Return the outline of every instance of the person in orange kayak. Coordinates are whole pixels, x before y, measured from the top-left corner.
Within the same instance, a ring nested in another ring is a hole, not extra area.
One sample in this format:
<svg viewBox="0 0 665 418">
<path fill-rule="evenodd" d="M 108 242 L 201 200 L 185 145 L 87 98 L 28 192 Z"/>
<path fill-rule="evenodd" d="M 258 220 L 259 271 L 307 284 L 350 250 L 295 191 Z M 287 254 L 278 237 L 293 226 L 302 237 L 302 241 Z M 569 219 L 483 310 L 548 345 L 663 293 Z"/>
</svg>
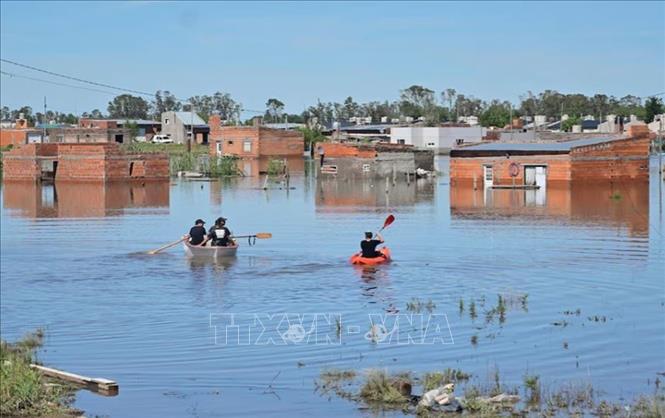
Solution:
<svg viewBox="0 0 665 418">
<path fill-rule="evenodd" d="M 372 232 L 365 232 L 365 238 L 360 244 L 362 256 L 364 258 L 372 258 L 383 257 L 383 254 L 376 250 L 376 247 L 384 242 L 384 240 L 380 233 L 377 233 L 375 239 Z"/>
</svg>

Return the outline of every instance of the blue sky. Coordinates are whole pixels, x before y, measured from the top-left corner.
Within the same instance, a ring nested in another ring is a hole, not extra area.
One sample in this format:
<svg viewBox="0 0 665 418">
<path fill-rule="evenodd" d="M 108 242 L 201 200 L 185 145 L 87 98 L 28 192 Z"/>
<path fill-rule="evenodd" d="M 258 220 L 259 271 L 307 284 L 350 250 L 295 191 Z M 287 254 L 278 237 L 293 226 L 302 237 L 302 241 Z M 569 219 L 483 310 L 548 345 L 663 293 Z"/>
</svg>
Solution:
<svg viewBox="0 0 665 418">
<path fill-rule="evenodd" d="M 665 2 L 532 2 L 421 2 L 318 3 L 260 2 L 239 3 L 127 2 L 1 2 L 0 50 L 2 58 L 92 80 L 143 91 L 169 90 L 181 97 L 226 91 L 249 109 L 262 109 L 269 96 L 285 101 L 288 112 L 299 112 L 316 101 L 342 101 L 349 95 L 358 101 L 397 99 L 400 89 L 419 83 L 438 92 L 451 86 L 461 93 L 486 99 L 499 98 L 515 101 L 528 90 L 556 89 L 562 92 L 600 93 L 621 96 L 628 94 L 644 96 L 665 91 Z M 45 95 L 50 109 L 79 113 L 97 108 L 104 110 L 112 95 L 1 76 L 1 104 L 14 108 L 24 104 L 40 109 Z M 71 83 L 4 63 L 2 71 Z"/>
</svg>

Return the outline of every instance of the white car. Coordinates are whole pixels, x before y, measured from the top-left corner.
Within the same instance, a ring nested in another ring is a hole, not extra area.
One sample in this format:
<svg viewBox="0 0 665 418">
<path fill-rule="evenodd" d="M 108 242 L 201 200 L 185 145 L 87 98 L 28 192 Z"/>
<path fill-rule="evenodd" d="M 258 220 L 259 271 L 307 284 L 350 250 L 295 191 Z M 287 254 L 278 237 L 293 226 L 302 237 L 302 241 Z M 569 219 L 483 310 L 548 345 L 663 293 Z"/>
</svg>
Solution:
<svg viewBox="0 0 665 418">
<path fill-rule="evenodd" d="M 167 135 L 154 135 L 151 141 L 153 143 L 159 143 L 164 144 L 173 143 L 173 139 L 172 139 Z"/>
</svg>

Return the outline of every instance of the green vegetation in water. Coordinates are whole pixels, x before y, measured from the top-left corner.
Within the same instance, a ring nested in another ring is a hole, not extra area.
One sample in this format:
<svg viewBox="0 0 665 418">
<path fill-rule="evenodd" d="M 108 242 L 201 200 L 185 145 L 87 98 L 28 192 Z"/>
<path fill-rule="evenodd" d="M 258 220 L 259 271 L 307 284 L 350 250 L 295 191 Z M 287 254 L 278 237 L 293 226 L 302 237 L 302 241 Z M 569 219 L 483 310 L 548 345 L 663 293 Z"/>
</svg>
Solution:
<svg viewBox="0 0 665 418">
<path fill-rule="evenodd" d="M 0 416 L 59 416 L 71 414 L 77 412 L 70 407 L 74 391 L 72 387 L 56 384 L 51 384 L 37 371 L 31 368 L 30 364 L 36 362 L 35 350 L 42 345 L 44 333 L 39 329 L 33 333 L 28 334 L 15 343 L 0 341 Z"/>
<path fill-rule="evenodd" d="M 409 393 L 412 385 L 412 380 L 408 374 L 390 375 L 385 370 L 370 370 L 367 375 L 365 382 L 360 388 L 359 397 L 367 403 L 379 403 L 383 406 L 400 408 L 410 400 L 401 388 L 408 387 Z"/>
<path fill-rule="evenodd" d="M 236 176 L 241 174 L 237 165 L 238 157 L 230 156 L 224 156 L 213 159 L 209 161 L 209 165 L 205 173 L 212 177 L 219 177 Z"/>
<path fill-rule="evenodd" d="M 457 393 L 464 394 L 456 397 L 462 408 L 462 416 L 508 417 L 513 416 L 597 416 L 610 418 L 629 417 L 665 417 L 665 397 L 661 388 L 656 383 L 656 392 L 651 396 L 642 396 L 630 402 L 615 403 L 608 400 L 596 401 L 596 393 L 591 385 L 585 383 L 567 384 L 548 392 L 543 390 L 540 377 L 525 373 L 521 386 L 510 387 L 501 381 L 499 370 L 495 368 L 489 374 L 485 383 L 480 384 L 469 374 L 457 369 L 449 369 L 425 373 L 421 378 L 413 378 L 410 373 L 389 373 L 384 370 L 372 369 L 368 371 L 364 380 L 360 381 L 355 371 L 331 369 L 322 371 L 320 377 L 316 382 L 317 391 L 324 393 L 332 392 L 345 399 L 366 404 L 373 410 L 401 410 L 404 414 L 422 417 L 436 417 L 453 416 L 448 412 L 444 412 L 435 404 L 428 406 L 419 403 L 422 394 L 450 383 L 455 383 Z M 524 399 L 519 397 L 520 388 L 524 391 Z M 411 390 L 414 386 L 419 389 L 412 395 Z"/>
<path fill-rule="evenodd" d="M 266 171 L 266 175 L 273 177 L 285 174 L 286 172 L 286 165 L 283 160 L 275 159 L 270 159 Z"/>
<path fill-rule="evenodd" d="M 133 143 L 123 145 L 122 149 L 127 152 L 144 153 L 165 153 L 170 156 L 188 154 L 187 148 L 186 144 L 155 144 L 147 142 L 131 142 Z M 209 152 L 209 146 L 197 144 L 192 144 L 191 150 L 191 154 L 200 155 L 207 155 Z"/>
<path fill-rule="evenodd" d="M 422 301 L 417 298 L 412 298 L 411 301 L 407 302 L 406 307 L 409 312 L 419 313 L 424 310 L 430 313 L 436 308 L 436 305 L 431 299 L 426 302 Z"/>
<path fill-rule="evenodd" d="M 458 306 L 459 308 L 459 314 L 462 315 L 464 311 L 464 303 L 463 299 L 460 298 Z"/>
<path fill-rule="evenodd" d="M 352 392 L 347 389 L 351 386 L 356 376 L 356 372 L 352 370 L 326 369 L 320 373 L 319 379 L 315 381 L 316 390 L 323 394 L 333 393 L 342 398 L 351 399 L 354 397 Z"/>
<path fill-rule="evenodd" d="M 472 300 L 469 305 L 469 314 L 471 319 L 473 320 L 477 317 L 475 301 Z"/>
<path fill-rule="evenodd" d="M 527 403 L 532 405 L 535 404 L 540 404 L 541 400 L 541 387 L 540 383 L 539 376 L 535 375 L 528 375 L 528 374 L 524 376 L 524 386 L 527 393 Z"/>
<path fill-rule="evenodd" d="M 461 370 L 448 368 L 441 372 L 429 372 L 424 374 L 422 380 L 422 384 L 425 392 L 449 383 L 455 383 L 469 380 L 472 376 L 466 373 Z"/>
</svg>

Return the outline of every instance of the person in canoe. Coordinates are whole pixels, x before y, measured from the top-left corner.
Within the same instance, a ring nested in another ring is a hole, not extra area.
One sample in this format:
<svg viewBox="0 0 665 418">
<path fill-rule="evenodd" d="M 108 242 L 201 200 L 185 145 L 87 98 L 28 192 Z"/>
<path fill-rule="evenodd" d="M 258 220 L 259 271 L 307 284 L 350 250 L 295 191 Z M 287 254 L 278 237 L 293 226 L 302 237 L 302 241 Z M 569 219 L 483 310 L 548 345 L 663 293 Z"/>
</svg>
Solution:
<svg viewBox="0 0 665 418">
<path fill-rule="evenodd" d="M 205 222 L 201 219 L 197 219 L 194 226 L 190 230 L 187 236 L 189 244 L 197 246 L 203 246 L 208 240 L 207 233 L 205 227 L 204 228 Z"/>
<path fill-rule="evenodd" d="M 384 242 L 384 240 L 380 233 L 377 233 L 375 238 L 372 232 L 365 232 L 365 239 L 360 243 L 361 251 L 361 256 L 364 258 L 370 258 L 385 257 L 382 253 L 376 250 L 376 247 Z"/>
<path fill-rule="evenodd" d="M 220 217 L 216 219 L 214 226 L 213 224 L 208 233 L 208 239 L 211 240 L 211 245 L 216 246 L 228 246 L 233 244 L 233 240 L 231 238 L 231 232 L 226 226 L 226 218 Z"/>
</svg>

